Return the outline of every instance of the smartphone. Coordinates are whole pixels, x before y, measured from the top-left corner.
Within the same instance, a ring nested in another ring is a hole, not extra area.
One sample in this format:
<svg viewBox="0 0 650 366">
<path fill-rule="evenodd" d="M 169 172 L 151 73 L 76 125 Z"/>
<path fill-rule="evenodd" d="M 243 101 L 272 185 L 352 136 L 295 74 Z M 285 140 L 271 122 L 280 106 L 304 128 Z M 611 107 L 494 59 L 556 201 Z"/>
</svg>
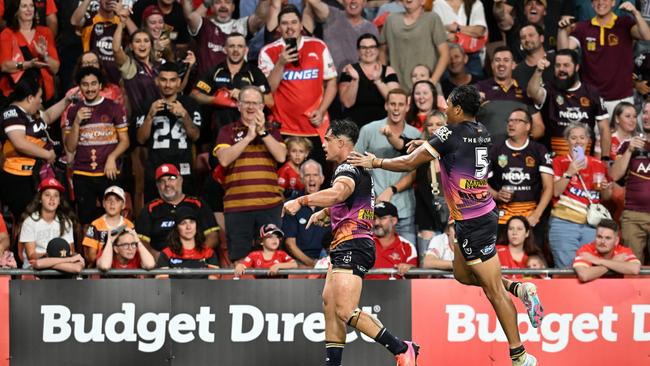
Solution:
<svg viewBox="0 0 650 366">
<path fill-rule="evenodd" d="M 288 38 L 285 40 L 286 46 L 287 44 L 287 49 L 295 49 L 296 54 L 298 53 L 297 38 L 293 38 L 292 36 L 292 38 Z M 295 66 L 299 66 L 299 60 L 291 63 Z"/>
<path fill-rule="evenodd" d="M 574 160 L 579 161 L 583 161 L 585 160 L 585 156 L 584 149 L 581 147 L 583 146 L 576 146 L 572 148 L 572 153 Z"/>
<path fill-rule="evenodd" d="M 110 234 L 111 236 L 115 236 L 120 234 L 127 229 L 126 225 L 121 225 L 111 231 Z"/>
<path fill-rule="evenodd" d="M 166 112 L 168 111 L 168 106 L 167 102 L 163 102 L 163 111 Z"/>
</svg>

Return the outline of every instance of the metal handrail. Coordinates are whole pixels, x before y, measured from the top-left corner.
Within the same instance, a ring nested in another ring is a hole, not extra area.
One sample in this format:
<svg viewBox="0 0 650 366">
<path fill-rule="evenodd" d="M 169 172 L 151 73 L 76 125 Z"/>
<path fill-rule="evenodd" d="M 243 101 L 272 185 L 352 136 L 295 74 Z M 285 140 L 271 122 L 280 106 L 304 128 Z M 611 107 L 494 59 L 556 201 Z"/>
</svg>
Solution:
<svg viewBox="0 0 650 366">
<path fill-rule="evenodd" d="M 104 272 L 97 269 L 83 269 L 79 275 L 84 276 L 96 275 L 109 276 L 124 276 L 143 275 L 147 276 L 158 275 L 190 276 L 221 275 L 234 275 L 234 270 L 231 268 L 221 268 L 209 269 L 155 269 L 151 270 L 137 269 L 115 269 Z M 549 268 L 547 269 L 502 269 L 502 274 L 508 275 L 544 276 L 561 275 L 575 275 L 574 269 L 561 269 Z M 54 270 L 12 269 L 0 269 L 0 276 L 4 275 L 17 276 L 25 275 L 46 276 L 59 276 L 65 273 Z M 418 268 L 414 268 L 407 271 L 407 276 L 453 276 L 453 272 L 449 271 Z M 297 269 L 285 269 L 279 270 L 279 275 L 323 275 L 327 273 L 327 269 L 320 269 L 301 268 Z M 368 274 L 397 275 L 397 270 L 392 268 L 371 269 Z M 268 276 L 268 270 L 262 269 L 247 269 L 245 275 Z M 639 271 L 641 276 L 650 276 L 650 268 L 643 268 Z"/>
</svg>

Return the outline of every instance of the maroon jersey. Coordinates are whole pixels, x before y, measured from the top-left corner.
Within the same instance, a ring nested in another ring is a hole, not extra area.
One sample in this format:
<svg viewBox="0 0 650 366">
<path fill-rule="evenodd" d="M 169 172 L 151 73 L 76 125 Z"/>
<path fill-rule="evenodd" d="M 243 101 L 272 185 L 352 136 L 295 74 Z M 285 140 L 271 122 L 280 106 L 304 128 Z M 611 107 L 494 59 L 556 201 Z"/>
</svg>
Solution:
<svg viewBox="0 0 650 366">
<path fill-rule="evenodd" d="M 92 116 L 88 119 L 80 122 L 78 143 L 73 165 L 73 173 L 91 176 L 103 176 L 105 164 L 108 157 L 115 149 L 118 143 L 118 132 L 126 132 L 128 127 L 125 114 L 123 108 L 112 100 L 101 97 L 98 101 L 92 104 L 79 103 L 71 107 L 64 124 L 64 134 L 69 134 L 72 130 L 73 122 L 80 108 L 87 107 L 92 108 Z"/>
<path fill-rule="evenodd" d="M 575 122 L 579 122 L 588 124 L 592 131 L 591 141 L 595 141 L 595 136 L 593 133 L 596 123 L 608 118 L 608 114 L 603 105 L 603 101 L 598 90 L 586 83 L 581 82 L 577 87 L 562 91 L 550 84 L 545 88 L 546 94 L 542 105 L 537 107 L 542 109 L 543 117 L 546 127 L 544 141 L 547 148 L 558 156 L 569 154 L 569 147 L 567 142 L 563 135 L 566 127 Z M 593 145 L 588 150 L 593 152 Z"/>
<path fill-rule="evenodd" d="M 191 35 L 195 37 L 198 45 L 197 52 L 197 71 L 198 75 L 205 75 L 210 68 L 225 61 L 226 57 L 224 46 L 227 38 L 229 34 L 236 32 L 246 36 L 248 29 L 248 17 L 237 19 L 233 19 L 226 23 L 218 23 L 215 19 L 204 17 L 198 29 L 197 33 Z"/>
<path fill-rule="evenodd" d="M 536 209 L 542 189 L 542 174 L 553 175 L 552 161 L 545 147 L 537 142 L 530 140 L 523 146 L 518 148 L 512 147 L 507 140 L 499 145 L 493 145 L 489 152 L 490 170 L 488 174 L 490 186 L 498 191 L 504 186 L 514 187 L 514 192 L 511 201 L 507 203 L 499 203 L 499 224 L 505 224 L 510 217 L 519 215 L 526 216 Z"/>
<path fill-rule="evenodd" d="M 130 116 L 134 119 L 138 119 L 137 124 L 142 124 L 146 115 L 149 111 L 151 105 L 156 99 L 160 98 L 159 90 L 155 82 L 158 72 L 156 67 L 150 68 L 145 64 L 132 58 L 126 63 L 135 70 L 127 77 L 123 75 L 124 88 L 129 102 L 130 110 Z"/>
<path fill-rule="evenodd" d="M 647 197 L 650 190 L 650 158 L 648 152 L 650 148 L 650 144 L 646 142 L 645 151 L 634 151 L 630 160 L 627 171 L 627 178 L 625 188 L 625 209 L 641 212 L 650 213 L 650 201 Z M 618 159 L 629 147 L 629 141 L 625 141 L 620 147 L 618 153 Z"/>
<path fill-rule="evenodd" d="M 106 70 L 109 81 L 112 83 L 118 84 L 120 80 L 120 73 L 115 61 L 112 44 L 114 34 L 120 21 L 116 14 L 111 18 L 105 18 L 100 15 L 96 9 L 85 13 L 84 26 L 81 32 L 82 43 L 84 52 L 91 51 L 96 51 Z"/>
<path fill-rule="evenodd" d="M 632 17 L 626 16 L 619 17 L 613 14 L 610 23 L 600 27 L 594 18 L 588 21 L 582 21 L 577 24 L 572 36 L 576 38 L 580 44 L 582 53 L 582 63 L 580 71 L 581 80 L 594 85 L 601 94 L 604 100 L 615 100 L 631 96 L 633 92 L 633 80 L 631 76 L 634 72 L 633 53 L 633 44 L 634 40 L 631 34 L 631 29 L 636 23 Z"/>
</svg>

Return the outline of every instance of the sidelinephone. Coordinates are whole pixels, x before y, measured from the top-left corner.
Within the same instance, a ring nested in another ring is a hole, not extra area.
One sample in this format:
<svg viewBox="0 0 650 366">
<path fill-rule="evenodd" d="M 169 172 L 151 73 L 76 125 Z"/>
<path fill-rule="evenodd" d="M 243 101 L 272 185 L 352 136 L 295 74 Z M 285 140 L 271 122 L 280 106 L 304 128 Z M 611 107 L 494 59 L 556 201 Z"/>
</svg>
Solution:
<svg viewBox="0 0 650 366">
<path fill-rule="evenodd" d="M 298 53 L 297 38 L 295 38 L 291 37 L 293 38 L 288 38 L 285 40 L 286 46 L 287 44 L 287 49 L 295 49 L 296 54 Z M 292 65 L 297 66 L 299 66 L 299 60 L 297 61 L 292 62 Z"/>
</svg>

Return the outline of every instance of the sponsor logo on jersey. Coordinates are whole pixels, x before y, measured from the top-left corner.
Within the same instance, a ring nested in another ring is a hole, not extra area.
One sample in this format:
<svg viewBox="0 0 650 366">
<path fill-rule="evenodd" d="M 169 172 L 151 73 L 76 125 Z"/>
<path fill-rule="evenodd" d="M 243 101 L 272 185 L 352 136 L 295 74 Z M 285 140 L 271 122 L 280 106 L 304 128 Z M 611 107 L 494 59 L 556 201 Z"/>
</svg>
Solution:
<svg viewBox="0 0 650 366">
<path fill-rule="evenodd" d="M 311 68 L 313 69 L 299 70 L 291 70 L 283 72 L 283 79 L 288 81 L 301 80 L 311 80 L 318 79 L 319 75 L 319 68 Z"/>
<path fill-rule="evenodd" d="M 374 210 L 360 209 L 358 215 L 358 219 L 365 220 L 373 220 L 374 218 Z"/>
<path fill-rule="evenodd" d="M 101 38 L 96 41 L 95 46 L 98 50 L 100 54 L 106 57 L 113 57 L 112 36 L 106 36 Z"/>
<path fill-rule="evenodd" d="M 580 110 L 580 108 L 576 107 L 567 107 L 567 109 L 559 112 L 559 117 L 567 120 L 573 123 L 574 122 L 581 122 L 581 121 L 589 118 L 589 115 L 584 111 Z"/>
<path fill-rule="evenodd" d="M 534 167 L 536 164 L 535 158 L 531 156 L 526 156 L 525 161 L 525 165 L 528 167 Z"/>
<path fill-rule="evenodd" d="M 18 118 L 18 115 L 16 110 L 12 108 L 8 110 L 3 113 L 3 118 L 6 119 L 14 118 Z"/>
<path fill-rule="evenodd" d="M 591 103 L 589 99 L 589 98 L 583 96 L 583 97 L 580 98 L 580 105 L 583 107 L 588 107 L 592 104 Z"/>
<path fill-rule="evenodd" d="M 171 228 L 175 225 L 175 221 L 173 220 L 169 220 L 171 221 L 165 221 L 161 222 L 160 227 L 163 228 Z"/>
<path fill-rule="evenodd" d="M 508 163 L 508 159 L 507 155 L 503 154 L 502 154 L 497 157 L 497 161 L 498 165 L 502 168 L 504 168 L 506 167 Z"/>
<path fill-rule="evenodd" d="M 519 168 L 511 167 L 509 171 L 502 173 L 502 179 L 508 181 L 513 184 L 517 185 L 522 183 L 527 180 L 530 180 L 530 174 L 523 172 L 523 168 Z"/>
<path fill-rule="evenodd" d="M 452 133 L 453 132 L 446 127 L 447 126 L 443 126 L 434 132 L 434 135 L 438 137 L 439 138 L 441 142 L 445 142 L 449 137 Z"/>
<path fill-rule="evenodd" d="M 346 163 L 339 165 L 335 171 L 334 175 L 336 176 L 337 175 L 344 172 L 349 172 L 354 173 L 355 171 L 355 167 L 350 164 Z"/>
<path fill-rule="evenodd" d="M 487 183 L 487 180 L 483 179 L 479 180 L 467 179 L 461 179 L 460 182 L 460 187 L 464 189 L 475 189 L 482 188 L 486 187 Z"/>
<path fill-rule="evenodd" d="M 197 88 L 203 91 L 208 94 L 211 93 L 212 87 L 211 89 L 210 85 L 202 81 L 200 81 L 196 84 L 196 88 Z"/>
</svg>

